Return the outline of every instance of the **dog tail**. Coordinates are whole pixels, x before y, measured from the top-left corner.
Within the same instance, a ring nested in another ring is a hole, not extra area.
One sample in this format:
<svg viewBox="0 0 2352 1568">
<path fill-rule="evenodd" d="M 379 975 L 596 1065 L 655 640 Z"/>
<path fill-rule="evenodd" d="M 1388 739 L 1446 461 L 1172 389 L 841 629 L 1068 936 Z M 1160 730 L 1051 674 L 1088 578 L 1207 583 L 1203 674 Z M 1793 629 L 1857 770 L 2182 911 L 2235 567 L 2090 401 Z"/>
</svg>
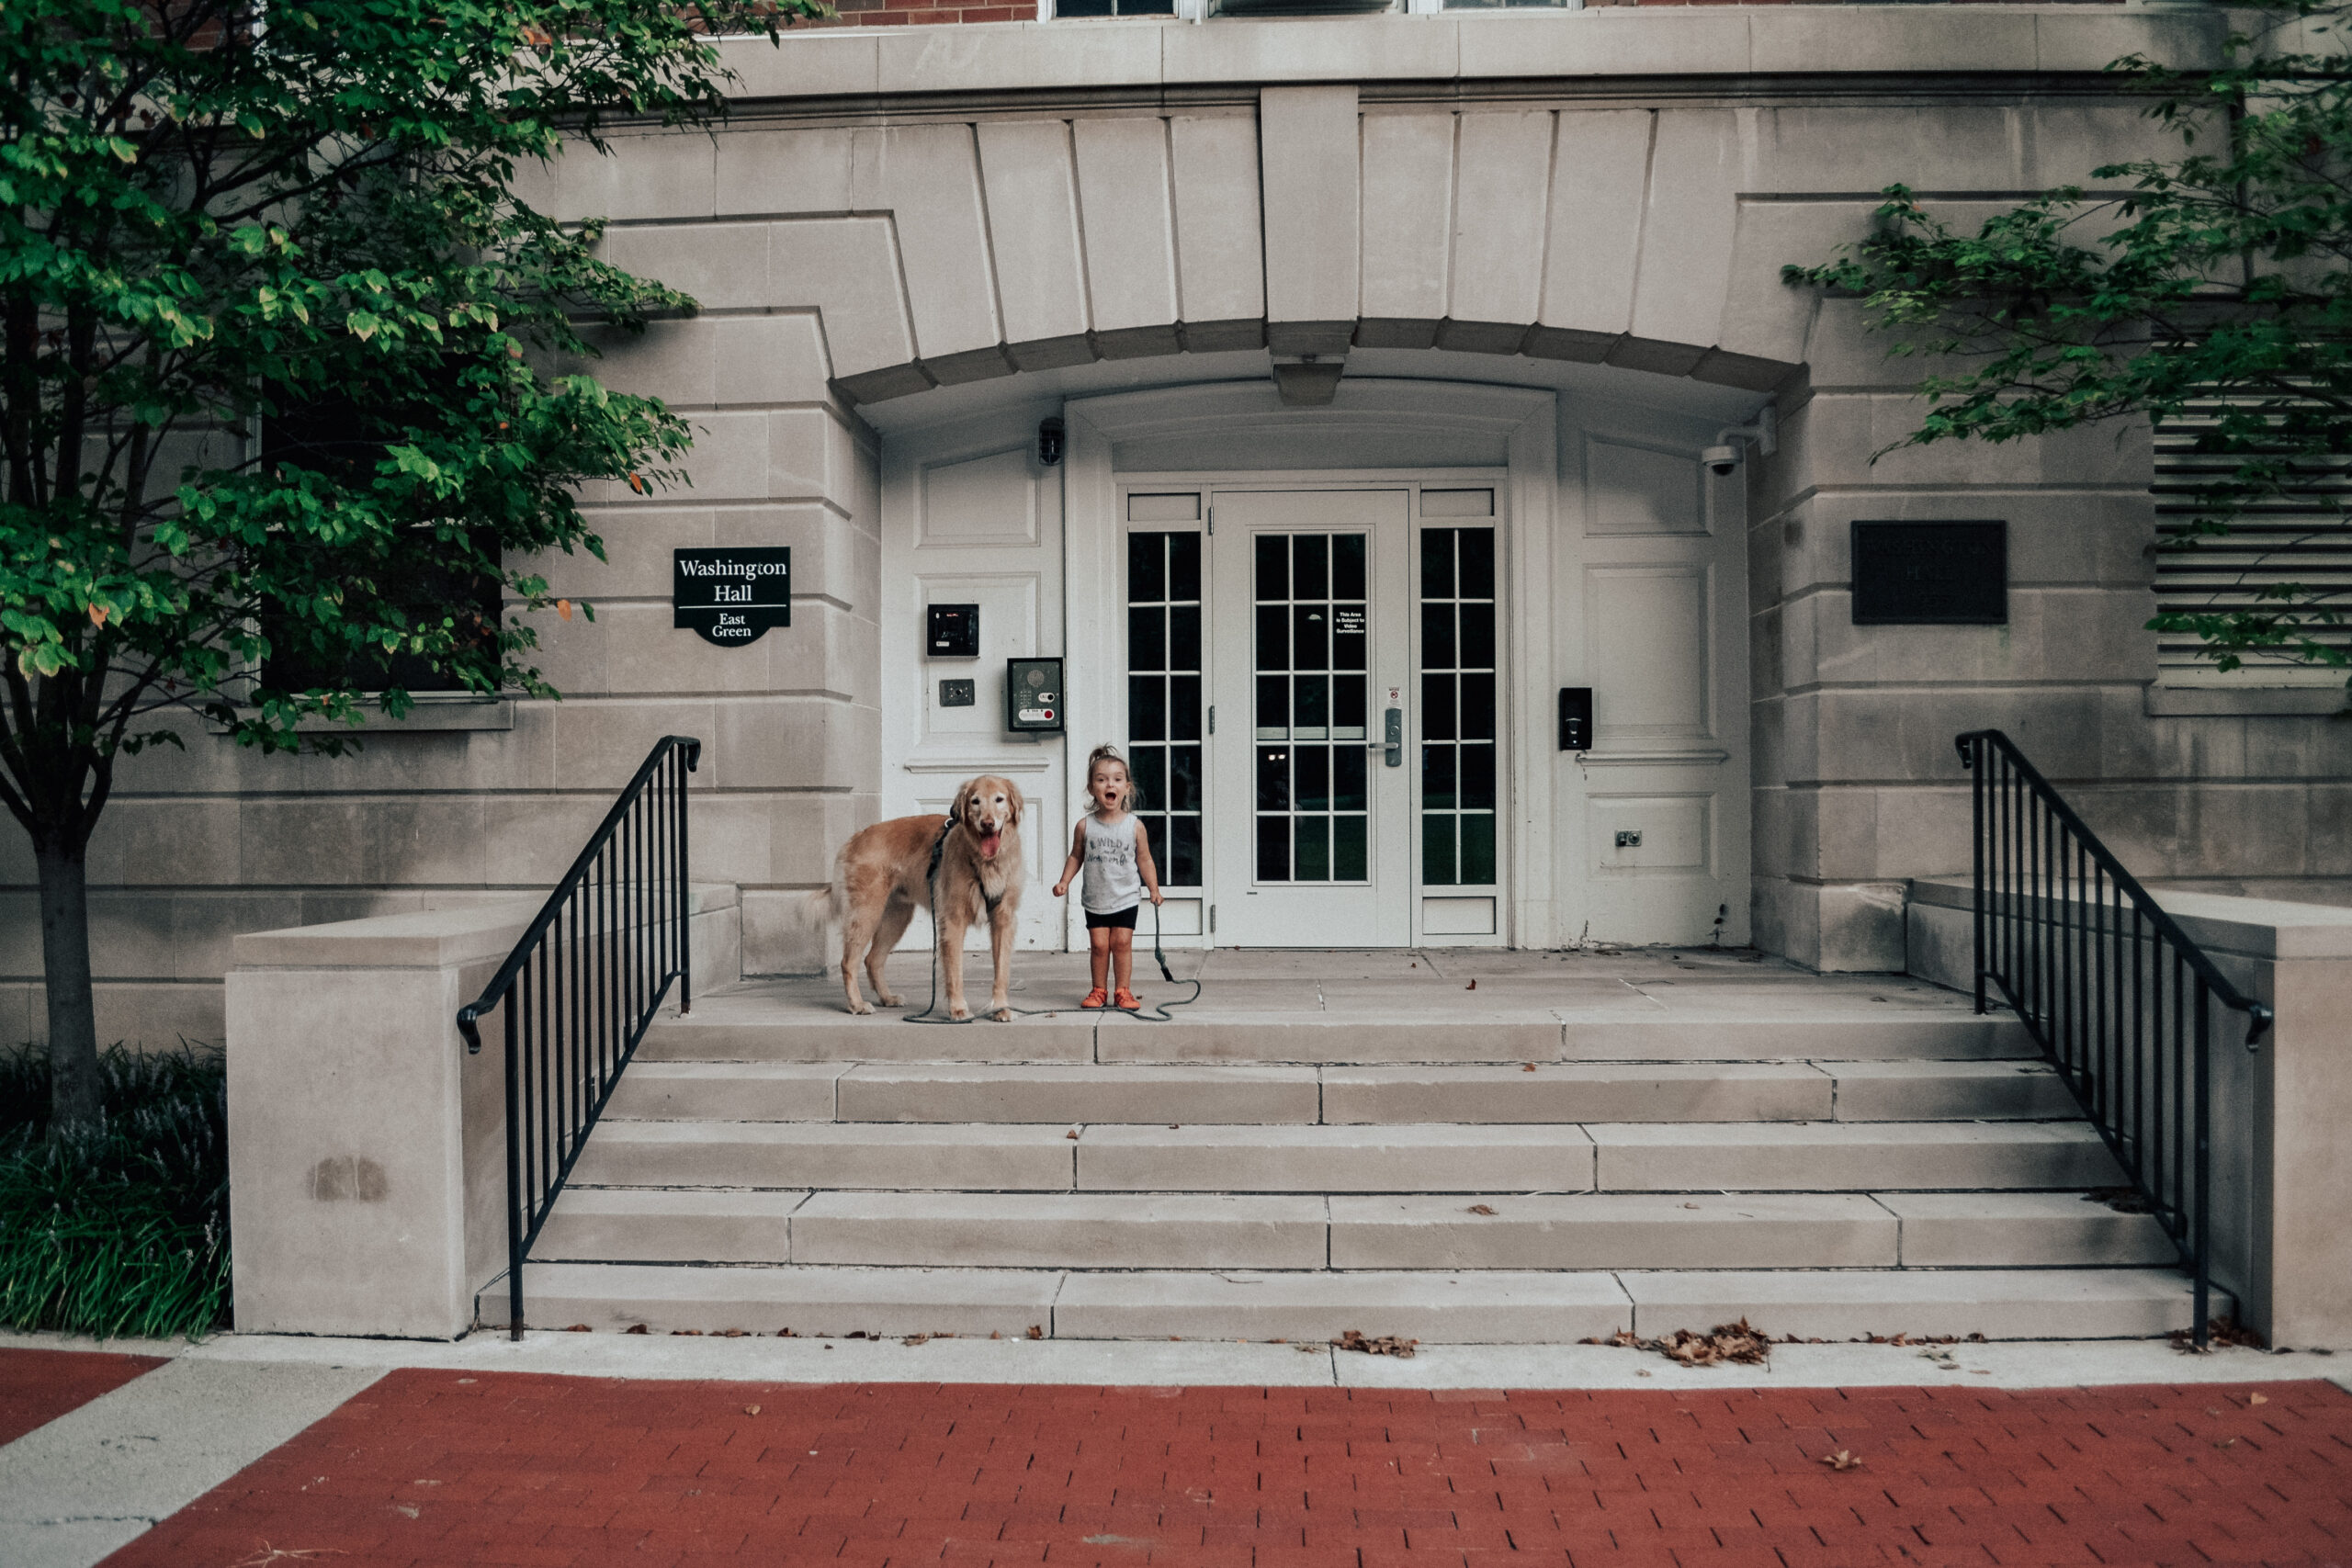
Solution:
<svg viewBox="0 0 2352 1568">
<path fill-rule="evenodd" d="M 842 884 L 837 880 L 815 888 L 794 906 L 797 923 L 803 928 L 821 930 L 842 919 Z"/>
</svg>

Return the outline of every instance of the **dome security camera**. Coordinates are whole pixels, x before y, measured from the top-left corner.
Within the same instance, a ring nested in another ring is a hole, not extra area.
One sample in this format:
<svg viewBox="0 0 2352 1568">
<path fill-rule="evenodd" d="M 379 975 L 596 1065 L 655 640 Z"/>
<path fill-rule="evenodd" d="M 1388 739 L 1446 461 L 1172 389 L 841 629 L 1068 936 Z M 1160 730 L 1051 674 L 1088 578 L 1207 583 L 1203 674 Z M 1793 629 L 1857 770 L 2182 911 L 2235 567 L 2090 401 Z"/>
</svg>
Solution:
<svg viewBox="0 0 2352 1568">
<path fill-rule="evenodd" d="M 1759 409 L 1754 423 L 1724 427 L 1717 433 L 1716 444 L 1702 450 L 1700 460 L 1710 474 L 1719 478 L 1728 478 L 1736 472 L 1744 457 L 1745 444 L 1754 442 L 1760 456 L 1770 457 L 1777 451 L 1777 419 L 1774 408 L 1769 404 Z"/>
</svg>

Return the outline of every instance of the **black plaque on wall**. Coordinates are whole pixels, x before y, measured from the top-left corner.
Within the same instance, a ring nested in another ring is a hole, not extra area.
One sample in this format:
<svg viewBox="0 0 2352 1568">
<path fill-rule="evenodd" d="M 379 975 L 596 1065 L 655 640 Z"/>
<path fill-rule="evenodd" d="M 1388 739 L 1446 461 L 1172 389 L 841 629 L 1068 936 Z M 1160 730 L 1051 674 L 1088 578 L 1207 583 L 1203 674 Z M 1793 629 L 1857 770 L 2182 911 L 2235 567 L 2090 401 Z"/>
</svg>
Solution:
<svg viewBox="0 0 2352 1568">
<path fill-rule="evenodd" d="M 1856 521 L 1852 522 L 1852 623 L 1856 625 L 2006 625 L 2007 620 L 2006 523 L 2002 521 Z"/>
<path fill-rule="evenodd" d="M 710 643 L 724 647 L 744 646 L 758 639 L 770 626 L 790 626 L 790 548 L 786 547 L 721 547 L 678 548 L 673 551 L 673 627 L 693 629 Z"/>
</svg>

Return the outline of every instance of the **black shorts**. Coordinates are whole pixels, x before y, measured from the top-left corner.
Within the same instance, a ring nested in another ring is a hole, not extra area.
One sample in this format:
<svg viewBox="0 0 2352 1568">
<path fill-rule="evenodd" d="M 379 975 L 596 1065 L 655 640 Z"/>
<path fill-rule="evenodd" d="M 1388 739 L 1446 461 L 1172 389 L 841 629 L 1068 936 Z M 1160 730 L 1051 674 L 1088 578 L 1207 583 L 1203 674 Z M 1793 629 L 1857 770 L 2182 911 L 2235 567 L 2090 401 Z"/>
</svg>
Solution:
<svg viewBox="0 0 2352 1568">
<path fill-rule="evenodd" d="M 1136 926 L 1139 905 L 1107 913 L 1099 913 L 1090 910 L 1085 912 L 1085 923 L 1089 930 L 1102 928 L 1134 930 Z"/>
</svg>

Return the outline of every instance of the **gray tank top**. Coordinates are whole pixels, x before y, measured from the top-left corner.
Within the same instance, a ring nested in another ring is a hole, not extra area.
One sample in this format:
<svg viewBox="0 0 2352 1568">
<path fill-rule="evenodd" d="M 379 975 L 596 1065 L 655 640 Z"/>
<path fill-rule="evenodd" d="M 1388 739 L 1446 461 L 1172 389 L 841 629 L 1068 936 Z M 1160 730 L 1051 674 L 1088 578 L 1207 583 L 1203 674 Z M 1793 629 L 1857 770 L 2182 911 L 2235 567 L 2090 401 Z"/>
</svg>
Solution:
<svg viewBox="0 0 2352 1568">
<path fill-rule="evenodd" d="M 1131 812 L 1117 825 L 1105 826 L 1091 814 L 1082 818 L 1085 836 L 1080 894 L 1082 906 L 1091 914 L 1112 914 L 1138 905 L 1143 891 L 1136 852 L 1138 818 Z"/>
</svg>

